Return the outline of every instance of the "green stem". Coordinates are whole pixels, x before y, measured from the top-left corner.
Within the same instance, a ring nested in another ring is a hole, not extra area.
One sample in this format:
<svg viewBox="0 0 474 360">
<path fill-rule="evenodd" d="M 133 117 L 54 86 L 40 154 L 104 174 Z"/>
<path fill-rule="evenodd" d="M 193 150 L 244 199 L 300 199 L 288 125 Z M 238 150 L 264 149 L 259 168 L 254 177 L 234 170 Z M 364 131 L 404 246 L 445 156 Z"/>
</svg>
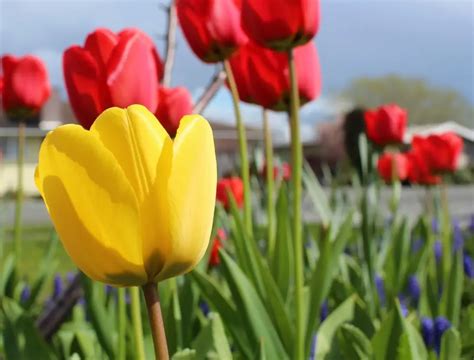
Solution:
<svg viewBox="0 0 474 360">
<path fill-rule="evenodd" d="M 169 358 L 168 349 L 164 325 L 161 309 L 160 301 L 157 284 L 153 283 L 150 283 L 143 286 L 144 297 L 145 297 L 148 313 L 155 351 L 156 360 L 168 360 Z"/>
<path fill-rule="evenodd" d="M 247 233 L 252 234 L 252 207 L 250 195 L 250 184 L 249 167 L 247 147 L 246 134 L 240 111 L 239 102 L 239 96 L 238 91 L 229 61 L 224 59 L 224 67 L 232 97 L 236 121 L 238 136 L 240 157 L 241 161 L 241 176 L 244 187 L 244 223 Z"/>
<path fill-rule="evenodd" d="M 302 231 L 302 215 L 301 211 L 302 191 L 302 173 L 303 159 L 301 139 L 300 134 L 299 111 L 299 98 L 295 63 L 293 53 L 293 49 L 288 50 L 288 58 L 290 70 L 290 82 L 291 86 L 290 101 L 290 121 L 291 143 L 292 167 L 293 201 L 293 234 L 294 248 L 295 282 L 295 311 L 296 321 L 295 354 L 294 359 L 299 360 L 304 358 L 304 334 L 305 328 L 304 324 L 303 291 L 304 284 L 303 271 L 303 254 Z"/>
<path fill-rule="evenodd" d="M 117 360 L 125 360 L 126 356 L 126 341 L 125 337 L 126 323 L 126 310 L 125 295 L 126 288 L 118 288 L 118 337 Z"/>
<path fill-rule="evenodd" d="M 16 199 L 15 208 L 14 231 L 14 248 L 17 267 L 20 261 L 21 253 L 21 236 L 22 226 L 21 222 L 22 218 L 23 202 L 24 192 L 23 181 L 24 161 L 25 139 L 25 123 L 21 120 L 18 125 L 18 136 L 17 159 L 17 180 Z"/>
<path fill-rule="evenodd" d="M 273 259 L 275 244 L 275 219 L 274 196 L 274 173 L 273 152 L 272 135 L 268 120 L 268 113 L 267 109 L 263 109 L 263 121 L 265 153 L 267 196 L 267 208 L 268 252 L 270 259 Z"/>
<path fill-rule="evenodd" d="M 142 325 L 140 305 L 140 296 L 138 287 L 130 287 L 131 307 L 132 322 L 135 341 L 135 351 L 134 355 L 136 360 L 145 360 L 145 355 L 144 346 Z"/>
</svg>

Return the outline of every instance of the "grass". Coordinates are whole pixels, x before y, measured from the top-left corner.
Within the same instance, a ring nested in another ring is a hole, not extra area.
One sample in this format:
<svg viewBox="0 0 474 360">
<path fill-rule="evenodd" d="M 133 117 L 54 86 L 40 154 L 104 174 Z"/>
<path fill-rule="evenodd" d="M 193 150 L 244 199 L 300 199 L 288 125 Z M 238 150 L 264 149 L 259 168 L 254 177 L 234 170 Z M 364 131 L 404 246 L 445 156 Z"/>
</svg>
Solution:
<svg viewBox="0 0 474 360">
<path fill-rule="evenodd" d="M 46 255 L 51 241 L 54 241 L 55 261 L 51 266 L 56 266 L 55 272 L 64 275 L 71 271 L 75 271 L 76 267 L 64 250 L 62 245 L 55 235 L 54 229 L 49 225 L 37 225 L 33 226 L 27 226 L 23 227 L 22 236 L 22 253 L 20 259 L 20 264 L 19 268 L 21 272 L 20 275 L 24 280 L 31 280 L 35 275 L 42 260 Z M 0 258 L 4 261 L 7 256 L 13 252 L 12 229 L 8 228 L 1 229 L 0 238 L 1 243 L 0 248 Z"/>
</svg>

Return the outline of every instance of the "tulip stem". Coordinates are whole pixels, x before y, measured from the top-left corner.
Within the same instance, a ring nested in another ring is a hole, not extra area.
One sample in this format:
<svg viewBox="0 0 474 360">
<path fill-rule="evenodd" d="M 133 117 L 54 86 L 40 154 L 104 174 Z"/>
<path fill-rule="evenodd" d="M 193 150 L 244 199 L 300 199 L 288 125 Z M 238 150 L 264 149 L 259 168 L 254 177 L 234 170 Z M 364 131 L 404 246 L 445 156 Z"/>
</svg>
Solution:
<svg viewBox="0 0 474 360">
<path fill-rule="evenodd" d="M 132 321 L 133 329 L 135 340 L 135 358 L 141 360 L 145 360 L 145 355 L 143 337 L 143 333 L 141 316 L 140 303 L 140 295 L 138 287 L 130 287 L 131 309 Z"/>
<path fill-rule="evenodd" d="M 274 197 L 274 176 L 273 153 L 272 135 L 268 120 L 268 111 L 264 107 L 262 116 L 263 120 L 265 155 L 267 194 L 267 212 L 268 250 L 269 258 L 273 259 L 275 244 L 275 225 L 274 218 L 275 220 Z"/>
<path fill-rule="evenodd" d="M 303 289 L 304 285 L 303 268 L 302 220 L 301 205 L 302 191 L 302 175 L 303 157 L 300 130 L 299 115 L 299 97 L 295 63 L 293 49 L 288 50 L 288 59 L 290 71 L 290 83 L 291 87 L 290 100 L 290 118 L 291 148 L 292 166 L 293 172 L 292 176 L 293 192 L 293 227 L 295 286 L 295 297 L 294 301 L 295 305 L 296 328 L 295 345 L 294 349 L 295 353 L 294 359 L 300 360 L 304 358 L 304 333 L 305 329 L 304 322 L 304 314 Z"/>
<path fill-rule="evenodd" d="M 232 96 L 237 128 L 239 145 L 241 164 L 241 173 L 244 189 L 244 223 L 247 233 L 252 235 L 252 208 L 250 194 L 250 185 L 249 168 L 247 148 L 246 134 L 240 111 L 239 102 L 239 96 L 237 87 L 229 61 L 226 59 L 224 62 L 224 67 L 227 77 L 227 79 Z"/>
<path fill-rule="evenodd" d="M 18 130 L 17 139 L 18 143 L 17 152 L 17 180 L 16 197 L 15 208 L 14 231 L 14 243 L 15 259 L 18 270 L 21 254 L 21 240 L 22 224 L 21 224 L 23 205 L 24 190 L 23 183 L 24 160 L 25 140 L 25 122 L 21 120 L 18 124 Z"/>
<path fill-rule="evenodd" d="M 163 319 L 161 309 L 160 300 L 157 285 L 154 283 L 150 283 L 143 286 L 143 290 L 146 302 L 152 334 L 156 358 L 158 360 L 165 360 L 169 359 L 168 349 Z"/>
<path fill-rule="evenodd" d="M 126 323 L 126 311 L 125 294 L 126 288 L 118 288 L 118 336 L 117 359 L 120 360 L 126 360 L 126 341 L 125 337 Z"/>
</svg>

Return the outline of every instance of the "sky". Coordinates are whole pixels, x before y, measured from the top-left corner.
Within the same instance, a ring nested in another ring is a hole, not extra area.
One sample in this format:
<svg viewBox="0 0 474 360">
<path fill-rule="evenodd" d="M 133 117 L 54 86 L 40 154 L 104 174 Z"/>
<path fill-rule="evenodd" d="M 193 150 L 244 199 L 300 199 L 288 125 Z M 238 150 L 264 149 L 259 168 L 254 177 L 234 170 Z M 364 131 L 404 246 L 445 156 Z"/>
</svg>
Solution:
<svg viewBox="0 0 474 360">
<path fill-rule="evenodd" d="M 357 77 L 393 74 L 424 79 L 433 85 L 457 90 L 474 106 L 474 0 L 321 0 L 321 28 L 315 39 L 321 62 L 323 90 L 320 98 L 304 107 L 302 115 L 305 136 L 313 132 L 314 123 L 328 119 L 345 104 L 337 99 L 338 93 Z M 64 93 L 61 64 L 63 50 L 74 44 L 83 44 L 86 35 L 98 27 L 107 27 L 115 31 L 131 26 L 140 28 L 153 37 L 159 50 L 163 53 L 166 21 L 164 13 L 158 5 L 166 0 L 137 0 L 133 1 L 109 0 L 59 0 L 53 1 L 25 0 L 0 0 L 0 53 L 11 53 L 17 55 L 32 53 L 45 59 L 53 85 Z M 183 85 L 189 88 L 196 99 L 215 71 L 215 67 L 201 62 L 194 56 L 183 37 L 179 31 L 177 53 L 173 77 L 173 85 Z M 222 89 L 205 112 L 208 117 L 225 121 L 233 121 L 232 108 L 227 90 Z M 245 106 L 244 115 L 249 123 L 257 124 L 260 120 L 260 110 L 253 106 Z M 287 137 L 285 115 L 272 114 L 273 127 Z"/>
</svg>

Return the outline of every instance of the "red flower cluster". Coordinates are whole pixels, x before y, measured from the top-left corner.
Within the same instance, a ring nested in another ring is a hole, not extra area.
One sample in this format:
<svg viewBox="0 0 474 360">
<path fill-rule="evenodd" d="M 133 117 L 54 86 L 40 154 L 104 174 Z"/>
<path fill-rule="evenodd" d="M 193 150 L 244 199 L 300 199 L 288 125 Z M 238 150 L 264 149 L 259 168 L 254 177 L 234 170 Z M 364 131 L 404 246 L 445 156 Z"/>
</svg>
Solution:
<svg viewBox="0 0 474 360">
<path fill-rule="evenodd" d="M 76 117 L 83 127 L 89 128 L 101 112 L 112 106 L 125 107 L 134 104 L 142 104 L 155 114 L 171 136 L 175 135 L 181 116 L 192 111 L 192 100 L 188 91 L 183 88 L 165 88 L 160 86 L 159 82 L 163 75 L 163 63 L 150 37 L 140 30 L 133 28 L 128 28 L 116 34 L 107 29 L 99 28 L 87 36 L 83 47 L 73 46 L 67 49 L 63 56 L 63 68 L 67 91 L 71 105 Z"/>
<path fill-rule="evenodd" d="M 379 157 L 377 167 L 379 174 L 385 181 L 389 183 L 395 179 L 400 181 L 407 179 L 409 170 L 409 162 L 407 157 L 405 154 L 395 153 L 396 154 L 389 153 L 385 153 Z"/>
<path fill-rule="evenodd" d="M 223 178 L 218 181 L 217 186 L 216 197 L 219 202 L 228 210 L 230 207 L 230 200 L 228 194 L 229 192 L 235 200 L 238 207 L 242 207 L 243 203 L 243 184 L 242 180 L 238 177 L 229 177 L 227 178 Z"/>
<path fill-rule="evenodd" d="M 282 163 L 280 167 L 276 165 L 273 168 L 273 177 L 276 181 L 276 179 L 281 179 L 284 181 L 289 181 L 291 177 L 291 165 L 285 162 L 283 163 Z M 262 169 L 262 177 L 266 178 L 267 164 L 264 164 L 263 168 Z"/>
<path fill-rule="evenodd" d="M 254 103 L 270 109 L 284 111 L 288 110 L 289 94 L 289 71 L 287 54 L 274 51 L 286 51 L 293 48 L 297 71 L 299 92 L 301 105 L 319 96 L 321 86 L 319 61 L 315 44 L 310 41 L 315 35 L 319 26 L 319 0 L 177 0 L 178 17 L 185 36 L 191 48 L 200 59 L 206 62 L 229 60 L 236 80 L 241 101 Z"/>
<path fill-rule="evenodd" d="M 240 98 L 243 102 L 254 103 L 273 110 L 285 111 L 289 109 L 290 87 L 288 61 L 286 55 L 261 47 L 250 40 L 246 45 L 241 48 L 234 56 L 230 58 L 230 62 L 237 86 Z M 298 82 L 298 88 L 301 105 L 314 99 L 320 94 L 321 86 L 320 65 L 315 43 L 311 42 L 303 46 L 297 47 L 294 52 Z"/>
<path fill-rule="evenodd" d="M 400 180 L 408 179 L 411 182 L 426 185 L 438 184 L 441 180 L 440 174 L 448 172 L 453 172 L 457 169 L 463 146 L 463 142 L 461 138 L 453 133 L 444 133 L 442 134 L 436 134 L 425 137 L 415 136 L 412 141 L 412 147 L 409 152 L 402 154 L 395 154 L 385 153 L 379 158 L 377 167 L 380 175 L 385 181 L 389 182 L 396 178 Z M 397 171 L 395 177 L 392 177 L 393 170 Z"/>
<path fill-rule="evenodd" d="M 224 245 L 222 245 L 225 240 L 226 240 L 227 236 L 225 230 L 221 228 L 219 228 L 213 241 L 211 249 L 208 263 L 209 267 L 214 267 L 220 264 L 219 249 Z"/>
<path fill-rule="evenodd" d="M 192 50 L 202 61 L 210 63 L 222 61 L 227 58 L 238 48 L 246 43 L 248 39 L 240 25 L 240 1 L 236 0 L 177 0 L 177 12 L 179 21 L 184 34 Z"/>
<path fill-rule="evenodd" d="M 365 112 L 365 120 L 366 134 L 369 139 L 376 144 L 382 146 L 397 143 L 402 143 L 407 123 L 407 111 L 395 104 L 387 104 L 373 110 L 369 110 Z"/>
<path fill-rule="evenodd" d="M 38 112 L 42 107 L 49 97 L 51 89 L 46 68 L 42 60 L 34 56 L 29 55 L 19 58 L 10 55 L 6 55 L 1 58 L 2 72 L 3 76 L 0 76 L 0 91 L 3 108 L 10 118 L 15 118 L 28 117 Z"/>
</svg>

